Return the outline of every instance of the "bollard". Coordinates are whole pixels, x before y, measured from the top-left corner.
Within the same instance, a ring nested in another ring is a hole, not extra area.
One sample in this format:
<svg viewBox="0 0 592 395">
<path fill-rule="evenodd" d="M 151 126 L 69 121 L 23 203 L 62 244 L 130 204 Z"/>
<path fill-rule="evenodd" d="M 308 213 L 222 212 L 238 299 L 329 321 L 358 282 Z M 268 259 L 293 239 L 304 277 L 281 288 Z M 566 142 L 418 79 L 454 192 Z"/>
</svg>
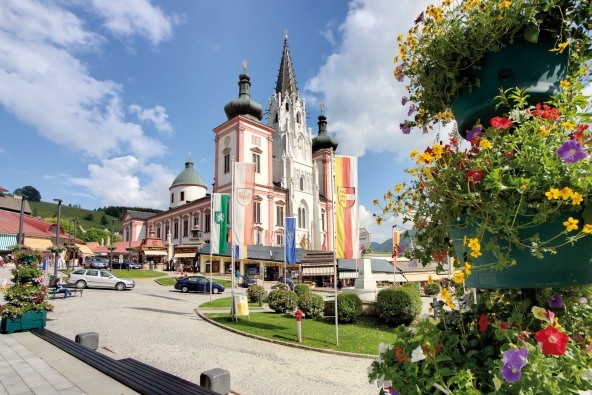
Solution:
<svg viewBox="0 0 592 395">
<path fill-rule="evenodd" d="M 259 307 L 262 307 L 263 305 L 262 301 L 263 297 L 264 292 L 263 294 L 263 292 L 259 292 Z"/>
<path fill-rule="evenodd" d="M 293 314 L 296 319 L 297 323 L 297 334 L 298 342 L 302 344 L 302 333 L 301 322 L 303 317 L 305 317 L 305 316 L 304 312 L 298 309 L 293 313 Z"/>
<path fill-rule="evenodd" d="M 220 368 L 216 368 L 203 372 L 200 377 L 200 385 L 203 387 L 219 394 L 228 394 L 230 391 L 230 375 L 229 371 Z"/>
<path fill-rule="evenodd" d="M 98 349 L 98 341 L 99 337 L 98 333 L 94 332 L 87 332 L 83 333 L 80 333 L 75 336 L 75 342 L 84 346 L 91 349 L 96 350 Z"/>
</svg>

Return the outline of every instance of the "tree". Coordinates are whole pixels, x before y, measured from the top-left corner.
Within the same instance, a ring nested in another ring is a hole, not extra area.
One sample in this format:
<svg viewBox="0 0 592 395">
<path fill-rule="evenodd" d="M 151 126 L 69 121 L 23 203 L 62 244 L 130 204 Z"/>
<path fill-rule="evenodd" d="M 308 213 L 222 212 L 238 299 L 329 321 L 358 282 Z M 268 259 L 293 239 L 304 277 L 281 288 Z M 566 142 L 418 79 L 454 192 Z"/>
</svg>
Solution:
<svg viewBox="0 0 592 395">
<path fill-rule="evenodd" d="M 83 219 L 89 221 L 93 221 L 94 219 L 94 215 L 91 213 L 88 214 L 83 217 Z"/>
<path fill-rule="evenodd" d="M 108 223 L 109 223 L 107 218 L 105 214 L 103 214 L 101 218 L 100 223 L 103 225 L 108 225 Z"/>
<path fill-rule="evenodd" d="M 28 201 L 33 202 L 37 202 L 41 201 L 41 196 L 38 190 L 35 188 L 31 186 L 24 186 L 26 187 L 19 188 L 15 190 L 13 194 L 25 197 Z"/>
</svg>

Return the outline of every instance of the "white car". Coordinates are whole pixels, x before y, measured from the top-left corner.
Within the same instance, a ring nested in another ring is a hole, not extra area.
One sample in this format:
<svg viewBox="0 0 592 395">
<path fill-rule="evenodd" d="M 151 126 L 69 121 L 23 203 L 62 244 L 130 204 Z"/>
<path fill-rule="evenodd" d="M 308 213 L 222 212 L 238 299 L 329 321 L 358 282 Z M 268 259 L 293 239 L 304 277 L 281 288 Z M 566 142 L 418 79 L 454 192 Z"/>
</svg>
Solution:
<svg viewBox="0 0 592 395">
<path fill-rule="evenodd" d="M 87 288 L 112 288 L 121 291 L 132 288 L 136 285 L 133 280 L 121 278 L 118 277 L 106 270 L 93 269 L 87 268 L 89 269 L 79 269 L 75 270 L 69 274 L 66 283 L 71 286 L 75 286 L 80 289 Z"/>
</svg>

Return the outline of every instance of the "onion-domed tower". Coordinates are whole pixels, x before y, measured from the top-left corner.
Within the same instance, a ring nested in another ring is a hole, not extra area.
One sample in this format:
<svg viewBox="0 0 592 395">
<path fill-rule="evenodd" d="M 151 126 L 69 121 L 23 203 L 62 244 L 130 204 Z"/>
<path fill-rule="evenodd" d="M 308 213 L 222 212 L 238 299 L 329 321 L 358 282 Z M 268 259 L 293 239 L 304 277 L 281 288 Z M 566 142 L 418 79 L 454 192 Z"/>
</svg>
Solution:
<svg viewBox="0 0 592 395">
<path fill-rule="evenodd" d="M 199 174 L 193 167 L 194 164 L 189 156 L 188 160 L 185 164 L 185 168 L 175 179 L 169 188 L 170 194 L 170 207 L 171 209 L 201 198 L 206 195 L 207 189 L 202 177 Z"/>
</svg>

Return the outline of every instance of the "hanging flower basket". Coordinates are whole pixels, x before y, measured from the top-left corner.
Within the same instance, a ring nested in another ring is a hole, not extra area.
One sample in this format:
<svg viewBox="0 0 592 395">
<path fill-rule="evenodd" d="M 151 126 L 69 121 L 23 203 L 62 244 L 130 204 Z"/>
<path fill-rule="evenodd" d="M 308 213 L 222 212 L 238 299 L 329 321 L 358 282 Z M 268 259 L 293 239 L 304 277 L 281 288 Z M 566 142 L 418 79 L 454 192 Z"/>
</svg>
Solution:
<svg viewBox="0 0 592 395">
<path fill-rule="evenodd" d="M 471 249 L 467 246 L 466 239 L 477 233 L 477 228 L 473 226 L 467 227 L 459 222 L 448 227 L 457 257 L 466 261 L 471 260 L 471 273 L 466 279 L 466 285 L 470 287 L 491 289 L 542 288 L 574 286 L 592 284 L 592 237 L 580 238 L 567 245 L 557 249 L 555 254 L 548 254 L 537 258 L 529 248 L 519 249 L 515 247 L 506 252 L 514 264 L 504 268 L 496 267 L 499 260 L 491 251 L 483 251 L 482 255 L 477 258 L 470 257 Z M 564 212 L 553 221 L 547 222 L 521 230 L 518 235 L 525 242 L 535 243 L 539 240 L 548 240 L 565 231 L 564 223 L 571 217 L 581 223 L 585 221 L 580 213 L 574 213 Z M 504 242 L 487 232 L 481 241 L 481 245 Z"/>
</svg>

